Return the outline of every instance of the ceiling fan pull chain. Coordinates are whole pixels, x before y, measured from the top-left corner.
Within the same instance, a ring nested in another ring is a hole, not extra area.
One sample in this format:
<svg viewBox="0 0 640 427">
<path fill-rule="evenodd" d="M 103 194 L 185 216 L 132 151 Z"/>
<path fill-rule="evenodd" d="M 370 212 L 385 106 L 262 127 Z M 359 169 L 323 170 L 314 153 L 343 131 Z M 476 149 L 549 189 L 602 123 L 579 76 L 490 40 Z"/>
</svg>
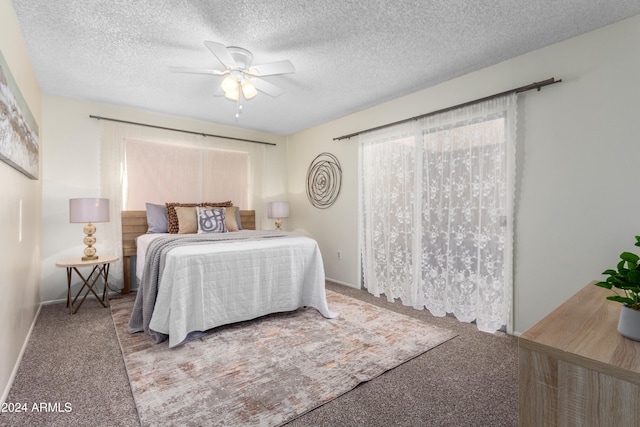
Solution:
<svg viewBox="0 0 640 427">
<path fill-rule="evenodd" d="M 242 95 L 240 91 L 238 94 L 238 97 L 236 101 L 237 105 L 237 110 L 235 115 L 235 119 L 237 123 L 243 108 L 241 101 Z"/>
</svg>

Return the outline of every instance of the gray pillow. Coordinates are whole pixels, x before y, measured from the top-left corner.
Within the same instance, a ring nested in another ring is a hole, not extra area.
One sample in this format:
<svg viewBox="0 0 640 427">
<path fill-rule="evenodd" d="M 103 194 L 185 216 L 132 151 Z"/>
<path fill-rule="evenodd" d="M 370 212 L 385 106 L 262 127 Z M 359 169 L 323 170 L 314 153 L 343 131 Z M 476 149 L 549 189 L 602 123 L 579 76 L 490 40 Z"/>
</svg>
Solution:
<svg viewBox="0 0 640 427">
<path fill-rule="evenodd" d="M 150 203 L 146 203 L 146 209 L 148 228 L 147 233 L 168 233 L 168 225 L 167 214 L 165 205 L 159 205 Z"/>
</svg>

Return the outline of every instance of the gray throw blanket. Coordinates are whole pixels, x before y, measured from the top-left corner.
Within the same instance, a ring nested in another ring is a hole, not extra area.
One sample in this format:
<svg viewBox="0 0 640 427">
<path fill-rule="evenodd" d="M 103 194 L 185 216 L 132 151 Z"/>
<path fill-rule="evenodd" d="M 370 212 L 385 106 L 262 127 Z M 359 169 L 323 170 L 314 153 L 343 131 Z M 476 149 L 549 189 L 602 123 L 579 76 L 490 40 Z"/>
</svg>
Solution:
<svg viewBox="0 0 640 427">
<path fill-rule="evenodd" d="M 160 237 L 151 241 L 146 252 L 145 263 L 136 298 L 128 326 L 131 333 L 144 332 L 151 337 L 154 343 L 158 343 L 168 339 L 168 335 L 151 330 L 149 326 L 154 309 L 157 295 L 159 282 L 165 265 L 166 254 L 174 248 L 185 245 L 209 244 L 215 242 L 227 242 L 260 238 L 281 237 L 295 235 L 291 233 L 287 233 L 268 231 L 257 231 L 249 235 L 242 233 L 219 233 L 188 235 L 174 235 Z"/>
</svg>

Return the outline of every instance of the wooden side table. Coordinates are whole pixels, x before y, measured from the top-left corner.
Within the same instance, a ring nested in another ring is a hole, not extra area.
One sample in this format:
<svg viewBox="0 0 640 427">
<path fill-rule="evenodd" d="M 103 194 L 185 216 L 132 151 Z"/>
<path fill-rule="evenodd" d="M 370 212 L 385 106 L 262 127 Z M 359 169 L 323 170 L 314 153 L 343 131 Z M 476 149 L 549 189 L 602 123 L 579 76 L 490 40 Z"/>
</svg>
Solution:
<svg viewBox="0 0 640 427">
<path fill-rule="evenodd" d="M 520 427 L 555 426 L 637 426 L 640 407 L 640 343 L 623 337 L 617 330 L 617 324 L 622 304 L 605 299 L 613 292 L 596 286 L 591 282 L 547 316 L 520 335 L 518 342 L 519 346 L 519 423 Z"/>
<path fill-rule="evenodd" d="M 109 307 L 108 284 L 108 276 L 110 264 L 118 260 L 118 256 L 100 256 L 98 259 L 85 261 L 80 258 L 67 259 L 56 262 L 56 267 L 66 268 L 67 274 L 68 289 L 67 294 L 67 305 L 70 314 L 76 313 L 90 292 L 94 295 L 99 302 L 105 307 Z M 72 301 L 71 288 L 71 284 L 72 276 L 74 271 L 83 282 L 82 286 Z M 99 297 L 95 290 L 96 283 L 101 276 L 104 281 L 104 286 L 102 298 Z M 93 267 L 89 275 L 85 277 L 78 269 L 82 267 Z M 86 286 L 87 290 L 77 306 L 74 308 L 76 301 Z"/>
</svg>

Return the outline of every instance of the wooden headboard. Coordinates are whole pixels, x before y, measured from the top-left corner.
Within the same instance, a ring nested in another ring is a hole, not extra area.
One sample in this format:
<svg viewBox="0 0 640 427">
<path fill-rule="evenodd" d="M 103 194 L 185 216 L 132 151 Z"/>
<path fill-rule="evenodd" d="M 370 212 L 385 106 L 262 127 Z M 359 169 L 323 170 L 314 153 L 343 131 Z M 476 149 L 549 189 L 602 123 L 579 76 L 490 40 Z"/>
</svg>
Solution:
<svg viewBox="0 0 640 427">
<path fill-rule="evenodd" d="M 127 295 L 130 291 L 130 257 L 137 255 L 136 237 L 146 233 L 148 228 L 147 222 L 146 211 L 143 210 L 139 211 L 121 211 L 122 233 L 124 287 L 121 292 Z M 255 210 L 240 210 L 240 218 L 243 229 L 255 230 Z"/>
</svg>

